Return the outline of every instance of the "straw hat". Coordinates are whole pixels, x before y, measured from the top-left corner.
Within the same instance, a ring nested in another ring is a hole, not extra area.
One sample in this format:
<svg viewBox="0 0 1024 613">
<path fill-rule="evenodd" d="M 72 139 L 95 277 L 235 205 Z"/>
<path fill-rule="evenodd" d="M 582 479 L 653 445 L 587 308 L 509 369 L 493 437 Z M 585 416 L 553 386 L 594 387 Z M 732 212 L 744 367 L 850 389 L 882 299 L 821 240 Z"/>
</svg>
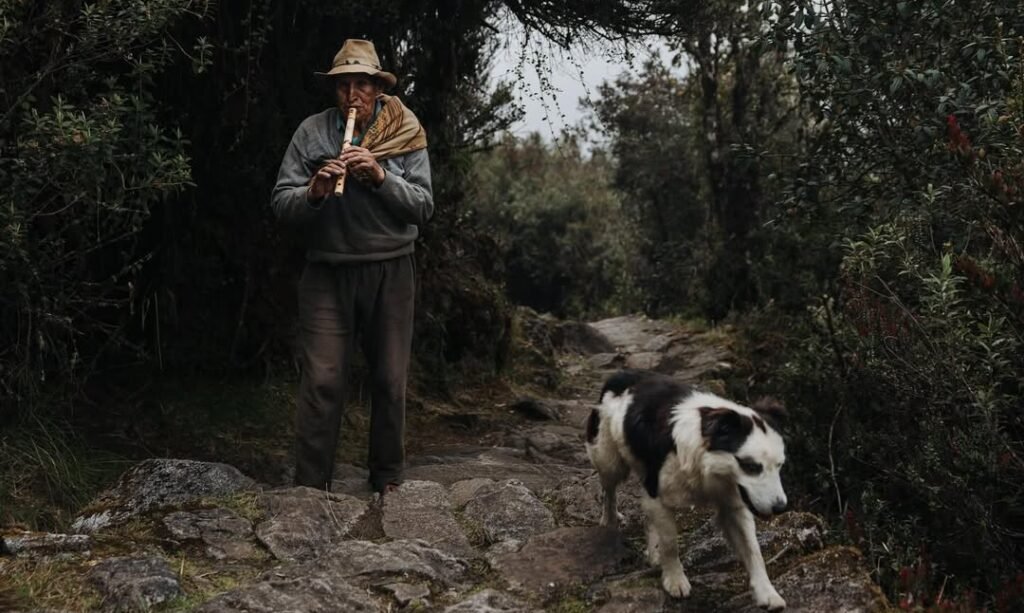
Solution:
<svg viewBox="0 0 1024 613">
<path fill-rule="evenodd" d="M 346 39 L 334 58 L 331 69 L 326 72 L 316 72 L 315 74 L 322 76 L 332 76 L 344 74 L 367 74 L 379 78 L 392 87 L 396 84 L 397 79 L 394 74 L 382 70 L 379 58 L 372 42 L 360 39 Z"/>
</svg>

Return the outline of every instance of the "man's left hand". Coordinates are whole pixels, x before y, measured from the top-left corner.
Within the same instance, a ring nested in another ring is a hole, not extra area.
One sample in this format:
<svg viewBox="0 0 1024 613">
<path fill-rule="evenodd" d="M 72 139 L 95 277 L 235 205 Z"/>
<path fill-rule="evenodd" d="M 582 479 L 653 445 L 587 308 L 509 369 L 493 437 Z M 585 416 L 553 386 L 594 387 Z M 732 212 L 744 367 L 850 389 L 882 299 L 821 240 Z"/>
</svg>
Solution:
<svg viewBox="0 0 1024 613">
<path fill-rule="evenodd" d="M 385 172 L 371 152 L 365 148 L 352 145 L 341 154 L 340 160 L 345 167 L 349 176 L 361 182 L 370 184 L 376 187 L 381 185 L 385 178 Z"/>
</svg>

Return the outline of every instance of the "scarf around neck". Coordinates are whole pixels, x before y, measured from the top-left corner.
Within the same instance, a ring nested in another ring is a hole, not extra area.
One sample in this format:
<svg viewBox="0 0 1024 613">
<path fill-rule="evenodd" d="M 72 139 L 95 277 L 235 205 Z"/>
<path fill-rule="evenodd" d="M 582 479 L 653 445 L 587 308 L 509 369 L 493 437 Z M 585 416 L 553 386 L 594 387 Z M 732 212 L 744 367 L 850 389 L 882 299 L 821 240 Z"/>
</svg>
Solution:
<svg viewBox="0 0 1024 613">
<path fill-rule="evenodd" d="M 411 110 L 406 107 L 397 96 L 381 94 L 377 100 L 380 105 L 369 127 L 360 139 L 360 145 L 370 151 L 379 161 L 428 147 L 425 130 Z"/>
</svg>

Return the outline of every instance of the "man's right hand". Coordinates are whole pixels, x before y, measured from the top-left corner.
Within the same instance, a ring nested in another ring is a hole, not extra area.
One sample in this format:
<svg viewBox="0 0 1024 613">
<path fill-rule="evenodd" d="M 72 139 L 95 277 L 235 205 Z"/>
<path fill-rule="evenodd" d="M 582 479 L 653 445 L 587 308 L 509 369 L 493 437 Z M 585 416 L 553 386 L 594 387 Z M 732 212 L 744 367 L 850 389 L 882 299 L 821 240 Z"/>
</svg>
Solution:
<svg viewBox="0 0 1024 613">
<path fill-rule="evenodd" d="M 338 159 L 331 159 L 324 166 L 320 168 L 312 180 L 307 191 L 307 200 L 312 201 L 317 201 L 321 200 L 325 197 L 334 193 L 336 183 L 339 177 L 345 174 L 345 166 Z"/>
</svg>

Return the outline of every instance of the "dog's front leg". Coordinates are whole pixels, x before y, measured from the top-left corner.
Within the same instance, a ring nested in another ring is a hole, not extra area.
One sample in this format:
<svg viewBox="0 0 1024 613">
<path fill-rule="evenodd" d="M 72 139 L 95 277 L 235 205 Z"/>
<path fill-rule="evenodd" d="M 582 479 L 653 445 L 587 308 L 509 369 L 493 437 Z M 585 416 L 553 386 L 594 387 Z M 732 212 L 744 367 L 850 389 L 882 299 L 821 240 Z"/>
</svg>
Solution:
<svg viewBox="0 0 1024 613">
<path fill-rule="evenodd" d="M 657 553 L 657 558 L 660 563 L 662 574 L 662 585 L 669 595 L 678 598 L 684 598 L 690 595 L 691 586 L 683 570 L 678 553 L 677 533 L 674 517 L 671 511 L 662 504 L 659 500 L 652 498 L 645 493 L 642 499 L 642 504 L 647 516 L 649 535 L 654 535 L 653 539 L 649 539 L 649 557 L 653 548 Z"/>
<path fill-rule="evenodd" d="M 767 573 L 763 557 L 756 536 L 754 517 L 746 507 L 723 507 L 718 510 L 717 519 L 725 537 L 732 547 L 748 573 L 755 604 L 773 611 L 785 609 L 786 603 L 771 583 Z"/>
</svg>

